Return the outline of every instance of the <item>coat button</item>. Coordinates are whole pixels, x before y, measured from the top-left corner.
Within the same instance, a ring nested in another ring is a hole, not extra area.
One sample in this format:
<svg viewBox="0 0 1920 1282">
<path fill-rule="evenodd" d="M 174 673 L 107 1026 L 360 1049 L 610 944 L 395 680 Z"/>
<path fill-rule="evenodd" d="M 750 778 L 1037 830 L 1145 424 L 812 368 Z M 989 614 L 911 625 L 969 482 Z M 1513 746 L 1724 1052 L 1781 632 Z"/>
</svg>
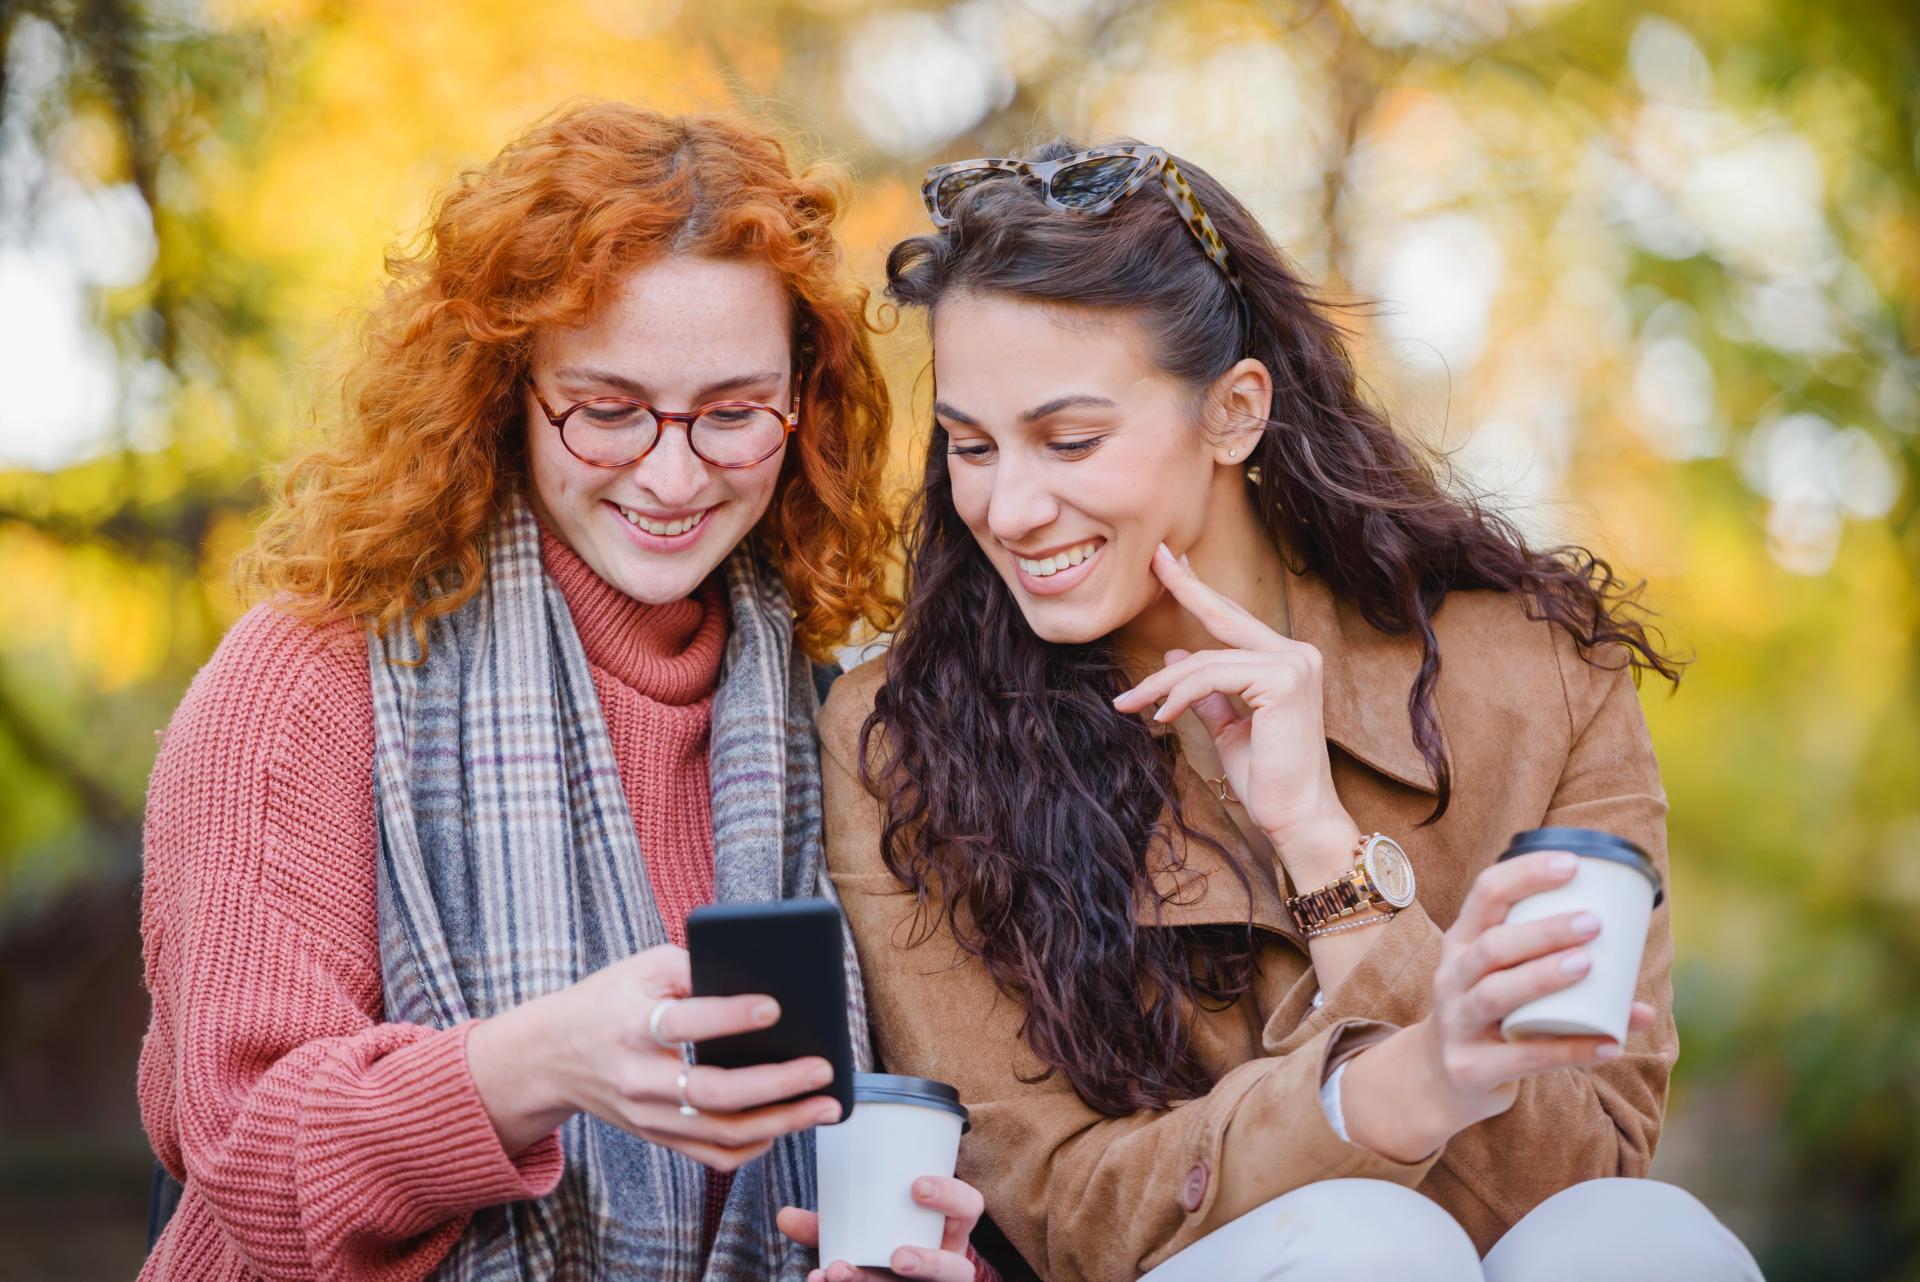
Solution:
<svg viewBox="0 0 1920 1282">
<path fill-rule="evenodd" d="M 1202 1162 L 1192 1167 L 1186 1178 L 1182 1192 L 1182 1202 L 1187 1212 L 1194 1213 L 1200 1208 L 1206 1192 L 1209 1175 L 1208 1167 Z"/>
</svg>

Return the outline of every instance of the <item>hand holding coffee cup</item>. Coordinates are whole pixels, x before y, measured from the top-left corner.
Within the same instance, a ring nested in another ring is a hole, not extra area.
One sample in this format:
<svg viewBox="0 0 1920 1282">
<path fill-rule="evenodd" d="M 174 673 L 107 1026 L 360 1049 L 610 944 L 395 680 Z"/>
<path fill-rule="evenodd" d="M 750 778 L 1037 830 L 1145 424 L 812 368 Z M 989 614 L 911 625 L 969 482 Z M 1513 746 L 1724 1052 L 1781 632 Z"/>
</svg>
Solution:
<svg viewBox="0 0 1920 1282">
<path fill-rule="evenodd" d="M 1578 857 L 1575 874 L 1557 887 L 1539 891 L 1512 906 L 1505 921 L 1516 926 L 1571 914 L 1597 919 L 1599 930 L 1586 949 L 1591 961 L 1587 971 L 1566 988 L 1536 998 L 1508 1013 L 1501 1023 L 1502 1034 L 1510 1041 L 1543 1036 L 1600 1036 L 1625 1043 L 1650 915 L 1665 896 L 1651 858 L 1638 845 L 1610 833 L 1557 826 L 1518 834 L 1500 860 L 1514 860 L 1539 851 Z"/>
<path fill-rule="evenodd" d="M 846 1122 L 814 1130 L 819 1211 L 813 1225 L 803 1223 L 798 1212 L 783 1212 L 781 1227 L 797 1240 L 804 1240 L 796 1229 L 814 1232 L 828 1282 L 894 1273 L 905 1276 L 971 1279 L 974 1268 L 964 1255 L 970 1234 L 984 1207 L 978 1192 L 952 1177 L 968 1115 L 954 1088 L 943 1083 L 909 1076 L 860 1072 L 854 1079 L 855 1107 Z"/>
<path fill-rule="evenodd" d="M 915 1179 L 911 1190 L 915 1201 L 945 1217 L 939 1250 L 901 1246 L 894 1250 L 887 1269 L 860 1268 L 841 1260 L 822 1256 L 823 1267 L 810 1272 L 807 1282 L 861 1282 L 898 1277 L 932 1279 L 936 1282 L 972 1282 L 978 1270 L 973 1260 L 966 1254 L 972 1233 L 984 1211 L 984 1199 L 978 1190 L 956 1178 L 927 1175 Z M 819 1213 L 790 1207 L 780 1210 L 777 1221 L 780 1231 L 801 1244 L 818 1248 L 820 1241 Z"/>
<path fill-rule="evenodd" d="M 1533 1002 L 1578 985 L 1593 970 L 1596 939 L 1613 926 L 1583 901 L 1567 901 L 1564 910 L 1514 915 L 1516 906 L 1568 886 L 1581 871 L 1581 856 L 1554 848 L 1521 848 L 1480 873 L 1453 924 L 1444 934 L 1432 1013 L 1416 1027 L 1425 1044 L 1428 1077 L 1440 1093 L 1447 1135 L 1505 1111 L 1515 1102 L 1520 1080 L 1561 1067 L 1588 1067 L 1620 1057 L 1622 1039 L 1607 1033 L 1547 1031 L 1523 1041 L 1511 1041 L 1500 1031 L 1507 1018 Z M 1650 1027 L 1656 1013 L 1651 1006 L 1632 1001 L 1629 983 L 1622 1032 Z M 1635 971 L 1647 923 L 1643 915 L 1630 941 Z M 1623 936 L 1632 923 L 1623 923 L 1615 932 Z"/>
</svg>

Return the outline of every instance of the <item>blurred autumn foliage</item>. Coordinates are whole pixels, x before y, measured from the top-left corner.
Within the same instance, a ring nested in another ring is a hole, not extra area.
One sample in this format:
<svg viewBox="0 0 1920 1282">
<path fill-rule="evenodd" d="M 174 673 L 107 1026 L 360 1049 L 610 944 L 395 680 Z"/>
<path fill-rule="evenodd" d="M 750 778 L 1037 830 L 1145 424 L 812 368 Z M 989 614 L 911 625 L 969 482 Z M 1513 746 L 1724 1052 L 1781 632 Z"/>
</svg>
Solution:
<svg viewBox="0 0 1920 1282">
<path fill-rule="evenodd" d="M 329 420 L 331 376 L 379 282 L 383 249 L 414 234 L 436 187 L 560 103 L 583 94 L 750 115 L 847 170 L 854 199 L 842 231 L 854 272 L 877 283 L 886 247 L 923 226 L 915 188 L 930 161 L 1004 151 L 1040 135 L 1136 135 L 1190 157 L 1229 183 L 1333 296 L 1374 300 L 1357 337 L 1373 390 L 1405 427 L 1451 453 L 1462 484 L 1493 492 L 1535 538 L 1587 542 L 1648 583 L 1669 641 L 1696 658 L 1679 693 L 1644 692 L 1671 798 L 1682 1059 L 1658 1173 L 1691 1187 L 1749 1240 L 1771 1278 L 1920 1277 L 1920 396 L 1920 33 L 1912 7 L 1885 0 L 1636 4 L 1547 0 L 1170 0 L 965 0 L 944 6 L 859 0 L 564 0 L 540 6 L 494 0 L 0 0 L 0 1047 L 0 1250 L 29 1277 L 127 1277 L 143 1252 L 147 1156 L 133 1104 L 132 1063 L 146 1011 L 138 971 L 139 814 L 157 730 L 242 604 L 228 575 L 278 463 Z M 903 477 L 925 421 L 923 335 L 910 323 L 884 340 L 902 409 L 895 458 Z"/>
</svg>

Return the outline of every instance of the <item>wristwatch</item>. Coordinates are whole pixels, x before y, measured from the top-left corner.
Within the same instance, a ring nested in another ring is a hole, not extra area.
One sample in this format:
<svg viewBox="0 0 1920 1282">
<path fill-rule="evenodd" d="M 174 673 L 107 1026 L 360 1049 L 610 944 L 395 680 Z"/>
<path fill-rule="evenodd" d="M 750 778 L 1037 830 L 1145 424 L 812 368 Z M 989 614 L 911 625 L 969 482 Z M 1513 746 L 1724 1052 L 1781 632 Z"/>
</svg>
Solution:
<svg viewBox="0 0 1920 1282">
<path fill-rule="evenodd" d="M 1348 873 L 1319 889 L 1287 899 L 1286 906 L 1302 933 L 1311 934 L 1340 919 L 1354 915 L 1368 908 L 1382 909 L 1385 917 L 1411 905 L 1415 896 L 1415 876 L 1410 860 L 1400 845 L 1384 834 L 1376 833 L 1361 837 L 1354 849 L 1355 865 Z"/>
</svg>

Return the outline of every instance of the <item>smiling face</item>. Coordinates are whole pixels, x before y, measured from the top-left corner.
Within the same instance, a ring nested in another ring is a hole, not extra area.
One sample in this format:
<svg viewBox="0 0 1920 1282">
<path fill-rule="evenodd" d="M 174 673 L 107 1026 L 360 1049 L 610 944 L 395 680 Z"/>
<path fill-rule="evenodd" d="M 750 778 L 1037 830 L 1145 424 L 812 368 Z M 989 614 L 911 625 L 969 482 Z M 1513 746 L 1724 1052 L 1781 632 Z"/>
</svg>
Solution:
<svg viewBox="0 0 1920 1282">
<path fill-rule="evenodd" d="M 936 418 L 948 437 L 951 493 L 956 510 L 1011 591 L 1036 635 L 1052 643 L 1079 643 L 1111 634 L 1136 618 L 1162 595 L 1149 563 L 1160 541 L 1179 554 L 1198 549 L 1211 529 L 1251 513 L 1235 461 L 1249 446 L 1206 433 L 1193 390 L 1159 370 L 1148 354 L 1144 334 L 1132 318 L 998 295 L 955 294 L 940 302 L 934 317 Z"/>
<path fill-rule="evenodd" d="M 786 411 L 793 393 L 791 365 L 792 303 L 780 279 L 765 263 L 673 255 L 635 270 L 605 307 L 581 328 L 541 333 L 530 369 L 533 382 L 556 413 L 595 397 L 631 397 L 666 411 L 691 411 L 717 400 L 752 400 Z M 703 461 L 691 449 L 685 423 L 668 424 L 647 456 L 623 468 L 594 467 L 570 453 L 529 390 L 525 397 L 532 504 L 543 523 L 608 583 L 641 602 L 659 604 L 686 598 L 750 532 L 771 503 L 788 446 L 749 468 L 721 468 Z"/>
</svg>

